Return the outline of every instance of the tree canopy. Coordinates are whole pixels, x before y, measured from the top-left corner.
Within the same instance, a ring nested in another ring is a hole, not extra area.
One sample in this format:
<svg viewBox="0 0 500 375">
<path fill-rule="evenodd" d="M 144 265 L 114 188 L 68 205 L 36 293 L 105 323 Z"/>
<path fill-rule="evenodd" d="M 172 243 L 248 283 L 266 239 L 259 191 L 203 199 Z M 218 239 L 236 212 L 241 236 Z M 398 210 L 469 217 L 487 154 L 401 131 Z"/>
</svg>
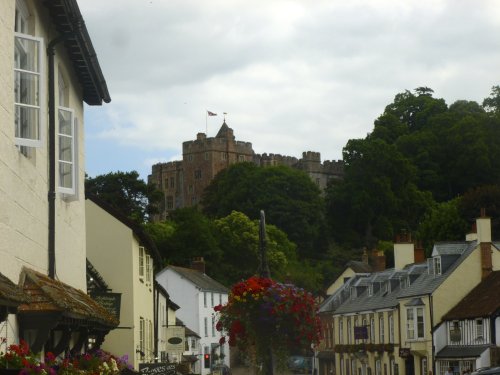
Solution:
<svg viewBox="0 0 500 375">
<path fill-rule="evenodd" d="M 139 175 L 137 171 L 125 172 L 118 171 L 92 177 L 86 176 L 85 185 L 86 194 L 90 194 L 95 196 L 107 203 L 128 217 L 137 222 L 144 223 L 149 215 L 156 212 L 156 208 L 155 204 L 161 199 L 161 193 L 152 186 L 146 184 L 143 180 L 139 179 Z"/>
<path fill-rule="evenodd" d="M 325 221 L 323 200 L 319 189 L 304 172 L 283 166 L 262 168 L 250 163 L 237 163 L 220 172 L 206 189 L 202 202 L 204 212 L 211 217 L 218 218 L 229 215 L 233 210 L 241 211 L 251 219 L 258 219 L 260 210 L 264 210 L 266 214 L 266 221 L 284 231 L 290 240 L 296 244 L 300 257 L 317 257 L 325 247 L 324 238 Z"/>
</svg>

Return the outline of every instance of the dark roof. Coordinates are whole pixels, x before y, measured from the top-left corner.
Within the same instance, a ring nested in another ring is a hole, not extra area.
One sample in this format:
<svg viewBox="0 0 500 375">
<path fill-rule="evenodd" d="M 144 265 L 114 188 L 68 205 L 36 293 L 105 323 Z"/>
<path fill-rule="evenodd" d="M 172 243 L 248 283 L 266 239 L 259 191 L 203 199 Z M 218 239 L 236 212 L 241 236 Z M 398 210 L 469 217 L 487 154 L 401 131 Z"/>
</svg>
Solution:
<svg viewBox="0 0 500 375">
<path fill-rule="evenodd" d="M 346 265 L 345 269 L 350 268 L 355 272 L 358 273 L 369 273 L 373 271 L 372 267 L 367 263 L 360 261 L 349 261 Z"/>
<path fill-rule="evenodd" d="M 462 242 L 442 243 L 435 245 L 442 250 L 446 249 L 446 254 L 459 254 L 458 258 L 453 262 L 445 272 L 440 275 L 434 275 L 433 273 L 425 272 L 420 275 L 411 286 L 403 291 L 399 297 L 401 298 L 405 298 L 432 294 L 463 261 L 470 255 L 477 245 L 477 241 L 470 242 Z M 455 251 L 452 250 L 453 247 Z"/>
<path fill-rule="evenodd" d="M 107 310 L 82 291 L 60 281 L 50 278 L 46 275 L 23 266 L 21 276 L 21 284 L 25 293 L 30 296 L 30 302 L 21 304 L 18 309 L 19 314 L 47 312 L 61 312 L 63 316 L 70 318 L 91 321 L 109 327 L 116 327 L 120 322 Z"/>
<path fill-rule="evenodd" d="M 480 356 L 483 352 L 489 348 L 489 345 L 479 345 L 475 346 L 446 346 L 441 350 L 437 353 L 436 358 L 476 358 Z"/>
<path fill-rule="evenodd" d="M 104 291 L 109 290 L 109 287 L 102 276 L 93 265 L 87 257 L 86 262 L 87 285 L 87 291 L 97 291 L 95 290 Z"/>
<path fill-rule="evenodd" d="M 491 316 L 500 309 L 500 271 L 494 271 L 482 281 L 473 289 L 456 305 L 447 313 L 443 316 L 443 320 L 456 320 Z"/>
<path fill-rule="evenodd" d="M 198 334 L 186 326 L 185 327 L 185 336 L 188 337 L 194 337 L 192 336 L 199 338 L 201 338 Z"/>
<path fill-rule="evenodd" d="M 226 138 L 228 137 L 228 133 L 230 130 L 230 129 L 226 123 L 225 121 L 224 121 L 216 136 L 216 138 Z"/>
<path fill-rule="evenodd" d="M 230 291 L 226 287 L 208 276 L 204 273 L 193 269 L 175 266 L 169 266 L 165 269 L 171 269 L 200 288 L 205 291 L 209 291 L 227 293 Z"/>
<path fill-rule="evenodd" d="M 1 273 L 0 274 L 0 305 L 5 306 L 16 306 L 20 304 L 29 302 L 29 297 L 15 284 L 11 280 Z"/>
<path fill-rule="evenodd" d="M 42 2 L 48 9 L 52 20 L 56 28 L 60 35 L 74 33 L 74 36 L 65 40 L 64 45 L 70 59 L 73 64 L 76 73 L 83 88 L 83 100 L 90 105 L 101 105 L 103 101 L 107 103 L 111 101 L 106 82 L 102 72 L 86 26 L 76 0 L 51 0 Z"/>
<path fill-rule="evenodd" d="M 109 214 L 130 228 L 139 239 L 142 245 L 144 245 L 151 254 L 155 260 L 156 264 L 160 267 L 162 264 L 162 259 L 160 254 L 155 244 L 151 238 L 143 229 L 138 223 L 132 220 L 126 216 L 109 204 L 105 202 L 98 197 L 94 195 L 90 194 L 86 194 L 86 199 L 90 200 Z"/>
</svg>

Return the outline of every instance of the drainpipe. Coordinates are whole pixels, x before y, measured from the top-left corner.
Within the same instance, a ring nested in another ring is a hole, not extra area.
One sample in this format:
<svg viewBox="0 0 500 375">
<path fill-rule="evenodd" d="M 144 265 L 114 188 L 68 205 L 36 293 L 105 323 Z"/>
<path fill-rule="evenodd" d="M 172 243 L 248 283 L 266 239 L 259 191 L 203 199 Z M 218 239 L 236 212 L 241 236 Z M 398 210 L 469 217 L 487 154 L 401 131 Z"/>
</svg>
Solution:
<svg viewBox="0 0 500 375">
<path fill-rule="evenodd" d="M 56 133 L 55 129 L 56 123 L 55 92 L 55 63 L 54 59 L 55 53 L 55 46 L 60 43 L 66 40 L 74 37 L 76 33 L 72 32 L 61 35 L 51 40 L 47 48 L 48 62 L 48 86 L 49 96 L 48 101 L 49 111 L 49 134 L 48 138 L 49 160 L 49 173 L 48 177 L 49 181 L 48 198 L 48 276 L 53 279 L 55 278 L 55 207 L 56 190 L 55 186 L 56 174 L 56 162 L 55 137 Z"/>
</svg>

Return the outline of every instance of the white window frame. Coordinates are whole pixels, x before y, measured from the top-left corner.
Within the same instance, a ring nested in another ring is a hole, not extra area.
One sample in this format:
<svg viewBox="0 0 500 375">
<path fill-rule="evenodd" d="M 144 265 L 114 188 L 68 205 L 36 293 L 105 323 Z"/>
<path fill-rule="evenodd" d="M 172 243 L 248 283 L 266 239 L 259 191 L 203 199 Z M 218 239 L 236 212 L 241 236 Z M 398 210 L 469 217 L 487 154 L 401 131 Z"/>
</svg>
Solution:
<svg viewBox="0 0 500 375">
<path fill-rule="evenodd" d="M 394 343 L 394 318 L 393 314 L 390 314 L 389 317 L 389 343 Z"/>
<path fill-rule="evenodd" d="M 76 195 L 77 173 L 78 167 L 76 161 L 77 149 L 76 144 L 77 130 L 75 114 L 74 110 L 70 108 L 59 106 L 58 109 L 58 177 L 58 191 L 63 194 L 72 196 Z M 61 169 L 64 165 L 69 165 L 71 169 L 71 187 L 62 186 Z M 69 114 L 70 134 L 61 133 L 61 124 L 59 120 L 63 112 Z M 61 146 L 63 138 L 68 140 L 71 148 L 70 153 L 70 160 L 61 160 Z"/>
<path fill-rule="evenodd" d="M 385 332 L 384 321 L 384 317 L 385 316 L 381 315 L 379 317 L 379 343 L 382 344 L 384 343 L 385 339 Z"/>
<path fill-rule="evenodd" d="M 204 336 L 207 337 L 208 337 L 208 318 L 206 317 L 204 317 Z"/>
<path fill-rule="evenodd" d="M 144 278 L 144 274 L 145 270 L 144 269 L 145 263 L 144 259 L 145 253 L 145 249 L 143 246 L 139 246 L 139 279 L 142 281 Z"/>
<path fill-rule="evenodd" d="M 143 353 L 145 353 L 145 321 L 143 317 L 140 317 L 139 332 L 139 350 Z M 141 357 L 138 358 L 142 359 Z"/>
<path fill-rule="evenodd" d="M 370 319 L 370 341 L 371 343 L 375 343 L 375 320 L 373 316 Z"/>
<path fill-rule="evenodd" d="M 151 283 L 151 258 L 149 254 L 146 254 L 145 257 L 145 275 L 146 283 Z"/>
<path fill-rule="evenodd" d="M 484 340 L 484 319 L 480 318 L 476 318 L 478 319 L 474 319 L 475 339 L 476 340 Z"/>
<path fill-rule="evenodd" d="M 408 340 L 421 340 L 425 338 L 425 312 L 424 307 L 420 306 L 413 307 L 407 307 L 406 312 L 406 326 L 407 324 L 406 331 Z M 422 319 L 421 330 L 420 329 L 419 319 L 419 315 Z"/>
<path fill-rule="evenodd" d="M 437 256 L 433 258 L 433 262 L 434 274 L 437 275 L 441 275 L 442 273 L 442 268 L 441 257 L 439 256 Z"/>
<path fill-rule="evenodd" d="M 38 104 L 26 104 L 17 101 L 17 96 L 14 91 L 14 105 L 16 109 L 14 111 L 14 116 L 17 116 L 17 107 L 30 108 L 38 111 L 38 123 L 35 129 L 38 137 L 28 138 L 15 136 L 15 144 L 19 146 L 36 147 L 42 147 L 45 141 L 46 115 L 46 111 L 45 107 L 46 101 L 46 96 L 45 63 L 44 54 L 45 50 L 43 38 L 33 36 L 15 31 L 15 45 L 22 44 L 21 39 L 27 40 L 38 44 L 37 51 L 38 67 L 38 71 L 33 71 L 16 68 L 14 66 L 14 73 L 29 74 L 38 77 L 38 91 L 34 94 L 38 99 Z M 14 90 L 16 89 L 16 82 L 14 82 Z M 16 121 L 13 125 L 16 126 Z"/>
</svg>

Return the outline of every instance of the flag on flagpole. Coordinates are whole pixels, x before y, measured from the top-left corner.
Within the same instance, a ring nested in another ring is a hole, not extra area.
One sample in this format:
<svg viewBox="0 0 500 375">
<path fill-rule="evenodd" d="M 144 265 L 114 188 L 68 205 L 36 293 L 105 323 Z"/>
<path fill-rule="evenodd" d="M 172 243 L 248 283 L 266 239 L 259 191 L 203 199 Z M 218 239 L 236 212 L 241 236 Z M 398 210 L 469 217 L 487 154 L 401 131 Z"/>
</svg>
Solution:
<svg viewBox="0 0 500 375">
<path fill-rule="evenodd" d="M 209 116 L 217 116 L 217 114 L 207 110 L 208 117 Z"/>
</svg>

